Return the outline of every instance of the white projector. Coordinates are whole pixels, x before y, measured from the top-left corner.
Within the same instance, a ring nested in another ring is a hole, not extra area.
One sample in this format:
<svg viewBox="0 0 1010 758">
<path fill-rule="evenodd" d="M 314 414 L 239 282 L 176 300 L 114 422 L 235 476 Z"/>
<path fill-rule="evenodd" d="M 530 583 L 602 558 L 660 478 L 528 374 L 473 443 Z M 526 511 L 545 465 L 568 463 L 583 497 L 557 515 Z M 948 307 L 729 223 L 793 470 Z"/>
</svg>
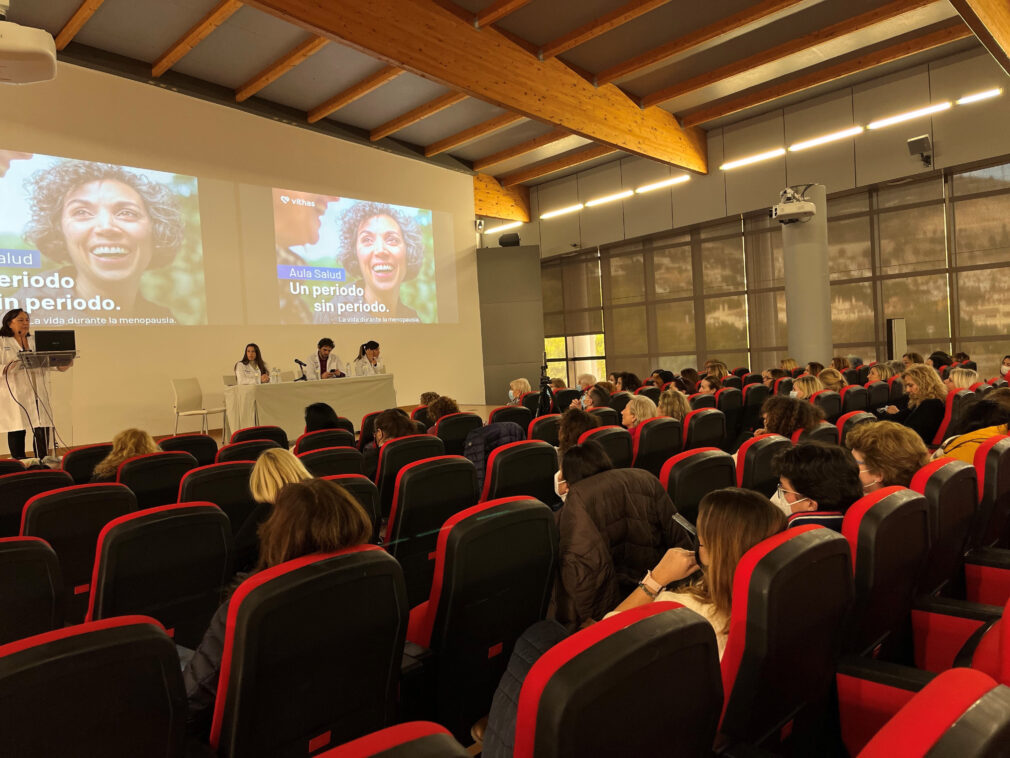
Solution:
<svg viewBox="0 0 1010 758">
<path fill-rule="evenodd" d="M 52 80 L 56 75 L 56 50 L 53 37 L 45 30 L 23 26 L 10 22 L 0 20 L 0 84 L 27 84 Z"/>
</svg>

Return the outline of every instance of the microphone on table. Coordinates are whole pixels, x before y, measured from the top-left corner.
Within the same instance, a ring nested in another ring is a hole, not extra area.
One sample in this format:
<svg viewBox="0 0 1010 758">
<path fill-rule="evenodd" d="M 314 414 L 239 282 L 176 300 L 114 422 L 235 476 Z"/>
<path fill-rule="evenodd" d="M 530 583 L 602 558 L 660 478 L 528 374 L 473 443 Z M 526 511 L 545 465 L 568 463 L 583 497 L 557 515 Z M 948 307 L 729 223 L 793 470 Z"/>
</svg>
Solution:
<svg viewBox="0 0 1010 758">
<path fill-rule="evenodd" d="M 304 368 L 307 364 L 298 359 L 294 359 L 294 362 L 299 365 L 299 366 Z"/>
<path fill-rule="evenodd" d="M 294 362 L 301 367 L 301 376 L 294 381 L 307 381 L 307 377 L 305 375 L 304 369 L 307 364 L 296 358 Z"/>
</svg>

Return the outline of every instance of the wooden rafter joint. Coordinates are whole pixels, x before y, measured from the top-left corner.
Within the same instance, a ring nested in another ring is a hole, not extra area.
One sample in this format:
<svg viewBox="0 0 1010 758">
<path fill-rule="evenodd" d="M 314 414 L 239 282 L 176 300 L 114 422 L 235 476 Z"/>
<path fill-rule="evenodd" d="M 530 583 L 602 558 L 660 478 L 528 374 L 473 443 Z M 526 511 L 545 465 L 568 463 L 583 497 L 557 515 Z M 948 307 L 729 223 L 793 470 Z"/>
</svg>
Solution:
<svg viewBox="0 0 1010 758">
<path fill-rule="evenodd" d="M 473 178 L 474 186 L 474 193 L 475 215 L 484 216 L 528 223 L 530 219 L 530 208 L 529 189 L 523 186 L 503 187 L 494 177 L 484 174 L 475 174 Z"/>
<path fill-rule="evenodd" d="M 152 76 L 159 77 L 173 66 L 223 23 L 242 6 L 242 2 L 238 0 L 222 0 L 218 4 L 156 60 L 152 66 Z"/>
</svg>

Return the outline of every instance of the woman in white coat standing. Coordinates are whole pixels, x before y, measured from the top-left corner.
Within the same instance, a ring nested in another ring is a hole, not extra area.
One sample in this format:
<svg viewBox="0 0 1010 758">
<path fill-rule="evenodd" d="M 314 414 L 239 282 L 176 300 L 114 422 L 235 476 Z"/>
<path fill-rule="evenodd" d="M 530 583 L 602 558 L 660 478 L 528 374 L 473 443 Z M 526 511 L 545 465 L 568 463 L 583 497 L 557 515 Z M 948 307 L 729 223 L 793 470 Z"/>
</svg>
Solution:
<svg viewBox="0 0 1010 758">
<path fill-rule="evenodd" d="M 26 457 L 25 442 L 27 428 L 34 429 L 34 445 L 36 457 L 44 457 L 48 444 L 47 427 L 51 422 L 46 409 L 50 404 L 42 369 L 25 369 L 19 358 L 19 352 L 34 350 L 34 342 L 29 333 L 29 314 L 21 309 L 13 309 L 4 314 L 0 328 L 0 367 L 3 373 L 0 379 L 0 431 L 6 431 L 10 453 L 13 458 L 22 459 Z"/>
<path fill-rule="evenodd" d="M 362 344 L 359 348 L 358 356 L 351 366 L 353 376 L 369 376 L 385 374 L 385 367 L 380 358 L 380 346 L 376 341 L 372 340 Z"/>
</svg>

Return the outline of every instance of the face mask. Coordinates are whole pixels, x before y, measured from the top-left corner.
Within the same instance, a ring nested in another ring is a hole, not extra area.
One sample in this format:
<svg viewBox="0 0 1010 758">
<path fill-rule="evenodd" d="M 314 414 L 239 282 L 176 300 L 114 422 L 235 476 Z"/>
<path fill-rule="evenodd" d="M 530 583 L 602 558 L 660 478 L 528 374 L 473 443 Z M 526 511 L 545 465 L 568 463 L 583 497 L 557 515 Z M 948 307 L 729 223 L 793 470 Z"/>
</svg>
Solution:
<svg viewBox="0 0 1010 758">
<path fill-rule="evenodd" d="M 510 402 L 514 402 L 515 398 L 515 396 L 513 390 L 509 389 L 508 393 L 508 397 Z"/>
<path fill-rule="evenodd" d="M 797 393 L 795 390 L 791 390 L 788 397 L 795 398 L 797 397 Z"/>
<path fill-rule="evenodd" d="M 1004 365 L 1000 367 L 1000 373 L 1005 376 L 1009 371 L 1010 373 L 1010 366 L 1006 366 Z"/>
<path fill-rule="evenodd" d="M 583 409 L 590 407 L 590 399 L 588 394 L 584 394 L 581 398 L 581 405 Z"/>
<path fill-rule="evenodd" d="M 784 493 L 776 489 L 776 491 L 769 500 L 777 507 L 784 512 L 784 514 L 788 517 L 792 515 L 792 509 L 790 504 L 785 499 Z"/>
<path fill-rule="evenodd" d="M 562 481 L 560 478 L 561 474 L 560 470 L 554 474 L 554 489 L 559 498 L 563 501 L 565 500 L 567 495 L 567 490 L 564 494 L 560 490 L 560 486 Z"/>
</svg>

